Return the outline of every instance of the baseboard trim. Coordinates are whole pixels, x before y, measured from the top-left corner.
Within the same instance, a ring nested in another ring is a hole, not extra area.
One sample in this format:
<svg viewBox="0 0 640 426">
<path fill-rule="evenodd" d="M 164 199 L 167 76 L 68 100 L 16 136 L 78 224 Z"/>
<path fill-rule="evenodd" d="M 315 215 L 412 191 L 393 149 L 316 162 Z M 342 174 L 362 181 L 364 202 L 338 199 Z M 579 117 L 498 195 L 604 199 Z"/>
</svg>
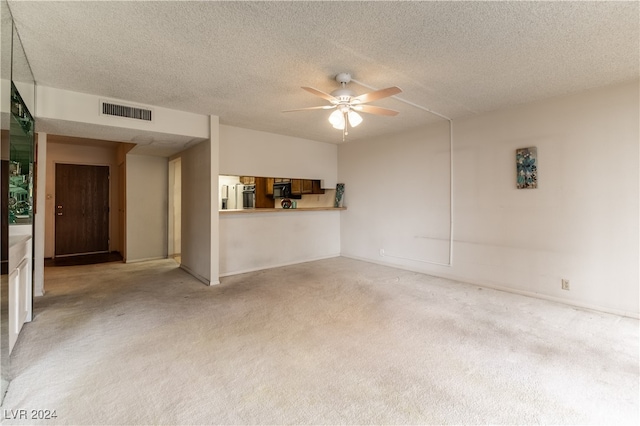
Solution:
<svg viewBox="0 0 640 426">
<path fill-rule="evenodd" d="M 163 260 L 168 258 L 166 257 L 150 257 L 152 258 L 147 258 L 137 259 L 131 260 L 127 259 L 123 262 L 128 263 L 135 263 L 151 261 L 156 260 Z"/>
<path fill-rule="evenodd" d="M 333 258 L 340 257 L 340 254 L 332 254 L 330 255 L 324 256 L 295 261 L 290 262 L 271 265 L 263 267 L 252 268 L 238 271 L 228 272 L 220 274 L 220 278 L 230 276 L 238 275 L 246 273 L 254 272 L 258 271 L 271 269 L 299 264 Z"/>
<path fill-rule="evenodd" d="M 219 282 L 215 282 L 213 283 L 208 279 L 200 275 L 192 270 L 186 266 L 182 264 L 180 264 L 179 268 L 183 270 L 208 286 L 209 286 L 213 284 L 219 284 Z"/>
<path fill-rule="evenodd" d="M 413 268 L 403 265 L 399 265 L 387 262 L 364 258 L 356 256 L 342 254 L 339 256 L 361 261 L 395 268 L 423 274 L 452 280 L 461 283 L 520 295 L 549 301 L 583 309 L 626 317 L 634 319 L 640 319 L 640 313 L 615 309 L 577 301 L 572 301 L 544 294 L 515 289 L 485 282 L 473 282 L 453 274 L 430 272 L 426 272 L 417 268 Z"/>
</svg>

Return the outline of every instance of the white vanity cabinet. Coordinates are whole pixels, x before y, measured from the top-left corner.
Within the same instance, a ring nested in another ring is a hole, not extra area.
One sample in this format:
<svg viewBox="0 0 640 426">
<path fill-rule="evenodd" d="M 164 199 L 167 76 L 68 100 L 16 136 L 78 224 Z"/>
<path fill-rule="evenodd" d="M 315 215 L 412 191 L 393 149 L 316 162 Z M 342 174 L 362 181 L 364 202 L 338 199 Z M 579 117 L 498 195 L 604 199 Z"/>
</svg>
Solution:
<svg viewBox="0 0 640 426">
<path fill-rule="evenodd" d="M 9 328 L 9 351 L 11 352 L 15 344 L 24 323 L 32 321 L 32 239 L 30 235 L 10 236 L 9 247 L 9 290 L 8 294 L 9 316 L 8 324 Z"/>
</svg>

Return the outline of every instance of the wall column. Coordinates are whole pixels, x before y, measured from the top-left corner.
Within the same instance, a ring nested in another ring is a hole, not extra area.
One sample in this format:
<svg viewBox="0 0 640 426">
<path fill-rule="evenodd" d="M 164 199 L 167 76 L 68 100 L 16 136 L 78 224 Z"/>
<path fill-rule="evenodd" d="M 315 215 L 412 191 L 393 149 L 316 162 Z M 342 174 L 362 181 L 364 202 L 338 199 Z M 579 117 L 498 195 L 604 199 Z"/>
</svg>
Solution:
<svg viewBox="0 0 640 426">
<path fill-rule="evenodd" d="M 211 193 L 210 202 L 211 234 L 210 243 L 211 247 L 210 251 L 211 255 L 210 274 L 210 284 L 219 284 L 219 234 L 218 188 L 219 170 L 219 149 L 220 145 L 219 138 L 219 117 L 211 115 L 210 118 L 210 175 L 211 183 L 210 187 Z"/>
<path fill-rule="evenodd" d="M 38 133 L 36 140 L 36 171 L 37 175 L 36 188 L 36 206 L 34 220 L 34 296 L 44 296 L 44 258 L 45 236 L 46 196 L 46 184 L 47 142 L 48 137 L 47 133 Z"/>
</svg>

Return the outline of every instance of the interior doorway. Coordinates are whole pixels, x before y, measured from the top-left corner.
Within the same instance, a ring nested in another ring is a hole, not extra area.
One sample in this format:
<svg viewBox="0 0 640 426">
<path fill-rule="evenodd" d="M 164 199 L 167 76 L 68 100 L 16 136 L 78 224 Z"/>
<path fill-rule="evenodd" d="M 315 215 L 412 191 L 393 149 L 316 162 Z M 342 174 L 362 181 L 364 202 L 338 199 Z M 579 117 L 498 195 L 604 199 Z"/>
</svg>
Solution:
<svg viewBox="0 0 640 426">
<path fill-rule="evenodd" d="M 175 259 L 180 265 L 181 261 L 181 174 L 181 158 L 177 158 L 169 161 L 169 167 L 168 176 L 169 180 L 168 225 L 168 257 Z"/>
<path fill-rule="evenodd" d="M 94 253 L 109 253 L 109 166 L 99 166 L 57 163 L 55 171 L 55 257 Z"/>
</svg>

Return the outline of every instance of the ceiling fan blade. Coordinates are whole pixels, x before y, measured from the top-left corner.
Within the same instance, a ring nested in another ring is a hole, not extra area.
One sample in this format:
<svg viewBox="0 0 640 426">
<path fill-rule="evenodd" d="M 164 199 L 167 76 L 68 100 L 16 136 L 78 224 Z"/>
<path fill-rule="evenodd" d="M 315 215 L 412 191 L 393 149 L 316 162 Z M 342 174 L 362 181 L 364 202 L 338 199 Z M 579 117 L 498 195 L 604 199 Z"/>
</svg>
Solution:
<svg viewBox="0 0 640 426">
<path fill-rule="evenodd" d="M 390 116 L 395 116 L 399 114 L 399 112 L 394 110 L 379 107 L 370 105 L 355 105 L 351 108 L 358 112 L 362 112 L 372 114 Z"/>
<path fill-rule="evenodd" d="M 301 88 L 315 95 L 320 97 L 333 103 L 338 103 L 339 101 L 338 99 L 326 93 L 311 87 L 303 87 Z"/>
<path fill-rule="evenodd" d="M 320 106 L 303 108 L 288 110 L 280 111 L 283 112 L 294 112 L 298 111 L 315 110 L 321 109 L 325 110 L 332 109 L 336 107 L 336 105 L 328 105 L 324 106 Z"/>
<path fill-rule="evenodd" d="M 351 100 L 351 102 L 367 103 L 373 101 L 394 95 L 403 92 L 400 88 L 396 86 L 391 87 L 364 94 L 356 97 Z"/>
</svg>

